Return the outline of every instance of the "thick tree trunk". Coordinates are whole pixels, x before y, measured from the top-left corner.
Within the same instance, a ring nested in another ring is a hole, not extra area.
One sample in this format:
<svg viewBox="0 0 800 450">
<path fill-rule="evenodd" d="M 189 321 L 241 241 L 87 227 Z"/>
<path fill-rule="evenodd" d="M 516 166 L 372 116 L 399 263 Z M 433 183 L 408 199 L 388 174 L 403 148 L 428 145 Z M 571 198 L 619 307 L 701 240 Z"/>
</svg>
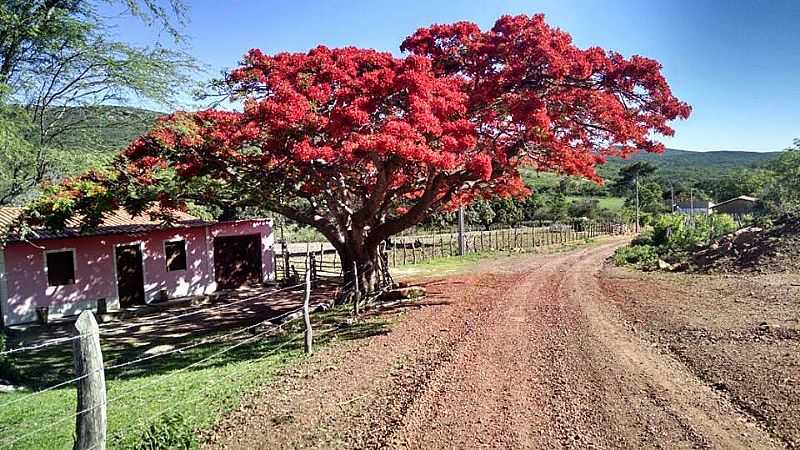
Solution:
<svg viewBox="0 0 800 450">
<path fill-rule="evenodd" d="M 363 300 L 365 295 L 370 295 L 381 289 L 382 278 L 380 270 L 379 251 L 377 247 L 369 247 L 351 242 L 341 246 L 336 250 L 339 252 L 343 269 L 345 289 L 345 293 L 351 293 L 355 291 L 356 273 L 357 275 L 358 288 Z"/>
</svg>

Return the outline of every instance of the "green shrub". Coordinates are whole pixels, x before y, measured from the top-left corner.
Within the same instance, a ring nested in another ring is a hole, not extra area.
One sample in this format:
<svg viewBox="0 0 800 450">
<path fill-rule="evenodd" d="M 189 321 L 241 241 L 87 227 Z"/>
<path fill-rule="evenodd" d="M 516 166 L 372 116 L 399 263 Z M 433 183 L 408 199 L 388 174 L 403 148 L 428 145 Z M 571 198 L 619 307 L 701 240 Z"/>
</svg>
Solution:
<svg viewBox="0 0 800 450">
<path fill-rule="evenodd" d="M 654 223 L 651 240 L 653 245 L 658 246 L 661 253 L 679 252 L 677 253 L 690 251 L 699 246 L 706 244 L 715 238 L 734 231 L 737 227 L 736 223 L 731 216 L 724 214 L 685 216 L 677 215 L 665 215 L 658 218 Z"/>
<path fill-rule="evenodd" d="M 614 264 L 621 266 L 634 266 L 641 269 L 648 270 L 652 269 L 658 266 L 659 255 L 654 247 L 647 245 L 630 245 L 617 249 L 613 257 Z"/>
<path fill-rule="evenodd" d="M 633 239 L 631 242 L 631 245 L 643 245 L 652 246 L 653 242 L 652 231 L 644 231 Z"/>
<path fill-rule="evenodd" d="M 174 413 L 161 416 L 147 427 L 143 433 L 140 439 L 134 446 L 130 447 L 136 450 L 160 450 L 164 449 L 177 450 L 184 450 L 195 449 L 199 447 L 199 443 L 195 436 L 193 426 L 188 422 L 184 416 L 178 413 Z"/>
<path fill-rule="evenodd" d="M 617 265 L 631 265 L 648 270 L 657 268 L 659 258 L 669 262 L 676 262 L 685 258 L 688 253 L 700 246 L 708 243 L 715 238 L 733 231 L 737 228 L 736 223 L 731 216 L 723 214 L 708 215 L 697 215 L 693 217 L 678 215 L 663 215 L 656 218 L 653 222 L 652 230 L 645 232 L 634 238 L 630 245 L 620 249 L 615 253 L 614 260 Z"/>
<path fill-rule="evenodd" d="M 765 229 L 769 229 L 774 227 L 774 223 L 771 217 L 767 216 L 757 216 L 753 221 L 753 225 Z"/>
</svg>

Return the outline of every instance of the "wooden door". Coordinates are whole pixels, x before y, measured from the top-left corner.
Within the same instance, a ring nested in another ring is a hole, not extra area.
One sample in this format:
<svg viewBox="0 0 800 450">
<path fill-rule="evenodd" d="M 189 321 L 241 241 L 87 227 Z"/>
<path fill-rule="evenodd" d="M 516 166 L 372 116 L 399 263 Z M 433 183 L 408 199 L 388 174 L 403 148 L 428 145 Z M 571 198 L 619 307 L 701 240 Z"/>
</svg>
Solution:
<svg viewBox="0 0 800 450">
<path fill-rule="evenodd" d="M 261 255 L 260 234 L 253 235 L 221 237 L 214 238 L 214 257 L 215 279 L 220 289 L 234 289 L 244 285 L 260 283 L 262 278 L 261 263 Z"/>
<path fill-rule="evenodd" d="M 143 273 L 143 260 L 140 244 L 133 244 L 116 247 L 116 267 L 117 283 L 120 305 L 122 307 L 128 307 L 139 304 L 145 304 L 145 297 Z"/>
</svg>

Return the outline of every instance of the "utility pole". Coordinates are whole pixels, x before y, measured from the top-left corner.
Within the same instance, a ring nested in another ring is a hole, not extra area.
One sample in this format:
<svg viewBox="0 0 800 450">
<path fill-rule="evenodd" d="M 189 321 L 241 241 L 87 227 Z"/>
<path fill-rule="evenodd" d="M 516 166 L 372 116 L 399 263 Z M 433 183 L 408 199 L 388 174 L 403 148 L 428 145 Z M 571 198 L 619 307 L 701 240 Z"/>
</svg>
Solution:
<svg viewBox="0 0 800 450">
<path fill-rule="evenodd" d="M 636 232 L 639 233 L 640 231 L 640 207 L 639 184 L 639 177 L 638 172 L 635 178 L 636 203 Z"/>
<path fill-rule="evenodd" d="M 690 220 L 693 225 L 694 223 L 694 205 L 693 188 L 691 188 L 690 191 Z"/>
<path fill-rule="evenodd" d="M 674 184 L 673 182 L 670 183 L 671 193 L 671 214 L 675 214 L 675 205 Z"/>
<path fill-rule="evenodd" d="M 465 243 L 466 245 L 465 236 L 465 218 L 464 209 L 462 205 L 458 210 L 458 235 L 459 255 L 464 256 L 466 252 Z"/>
</svg>

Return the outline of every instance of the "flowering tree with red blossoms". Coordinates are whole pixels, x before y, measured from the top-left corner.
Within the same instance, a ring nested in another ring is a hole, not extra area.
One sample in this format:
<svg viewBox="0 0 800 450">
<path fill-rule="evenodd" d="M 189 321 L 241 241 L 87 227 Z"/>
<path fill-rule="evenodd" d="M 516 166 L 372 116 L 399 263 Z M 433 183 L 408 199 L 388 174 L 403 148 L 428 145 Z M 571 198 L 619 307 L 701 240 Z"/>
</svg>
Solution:
<svg viewBox="0 0 800 450">
<path fill-rule="evenodd" d="M 256 49 L 248 51 L 240 67 L 230 72 L 224 84 L 230 100 L 242 102 L 242 112 L 211 110 L 175 113 L 159 120 L 151 132 L 131 142 L 108 171 L 92 173 L 51 188 L 51 193 L 31 206 L 31 215 L 57 227 L 71 214 L 82 214 L 90 227 L 110 208 L 123 207 L 137 214 L 157 203 L 165 211 L 188 202 L 268 209 L 321 231 L 340 253 L 348 279 L 353 279 L 349 269 L 355 261 L 367 290 L 374 289 L 379 243 L 421 221 L 430 214 L 494 194 L 506 196 L 528 194 L 518 171 L 521 166 L 597 179 L 594 167 L 610 155 L 626 156 L 639 150 L 659 152 L 664 148 L 651 137 L 673 133 L 667 122 L 690 115 L 690 107 L 673 96 L 657 61 L 638 56 L 629 58 L 598 48 L 578 49 L 567 33 L 547 26 L 542 15 L 501 17 L 490 31 L 481 31 L 475 24 L 463 22 L 420 29 L 401 44 L 407 56 L 400 58 L 370 49 L 317 47 L 308 52 L 267 55 Z"/>
</svg>

